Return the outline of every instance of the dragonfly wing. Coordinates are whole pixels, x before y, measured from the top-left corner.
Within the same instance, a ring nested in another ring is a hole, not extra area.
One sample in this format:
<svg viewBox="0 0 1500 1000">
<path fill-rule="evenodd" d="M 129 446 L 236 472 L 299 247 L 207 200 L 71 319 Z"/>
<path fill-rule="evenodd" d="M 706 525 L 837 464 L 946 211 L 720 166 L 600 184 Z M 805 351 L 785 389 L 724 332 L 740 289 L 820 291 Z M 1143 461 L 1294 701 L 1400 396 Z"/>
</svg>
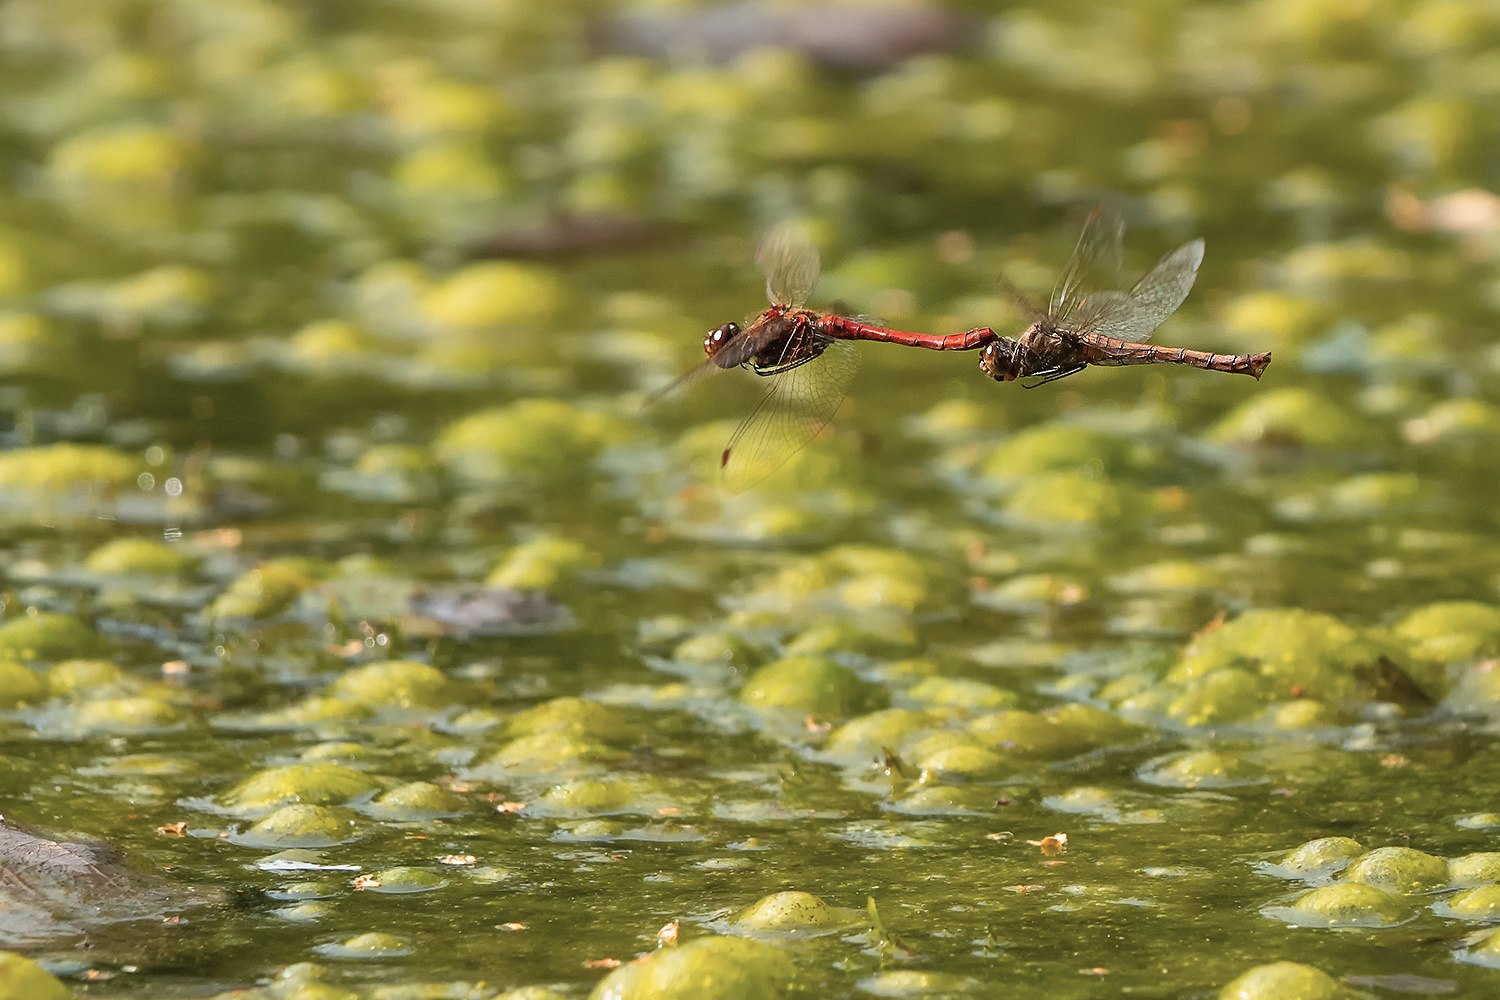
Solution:
<svg viewBox="0 0 1500 1000">
<path fill-rule="evenodd" d="M 771 374 L 769 388 L 757 406 L 735 431 L 721 457 L 721 469 L 726 489 L 740 493 L 767 478 L 810 441 L 827 425 L 843 400 L 858 367 L 859 353 L 853 342 L 832 341 L 819 356 Z"/>
<path fill-rule="evenodd" d="M 1102 206 L 1096 206 L 1086 221 L 1061 281 L 1053 293 L 1049 310 L 1050 315 L 1062 320 L 1071 319 L 1091 289 L 1118 287 L 1124 228 L 1124 221 L 1113 213 L 1105 211 Z"/>
<path fill-rule="evenodd" d="M 1191 290 L 1203 258 L 1205 246 L 1203 239 L 1196 239 L 1169 253 L 1131 289 L 1130 297 L 1136 304 L 1136 321 L 1139 329 L 1120 339 L 1133 340 L 1145 340 L 1178 309 Z"/>
<path fill-rule="evenodd" d="M 1178 309 L 1193 285 L 1204 254 L 1204 242 L 1199 238 L 1166 255 L 1128 293 L 1116 292 L 1094 293 L 1083 299 L 1074 318 L 1077 330 L 1135 342 L 1147 341 L 1157 328 Z"/>
<path fill-rule="evenodd" d="M 642 410 L 648 410 L 659 404 L 662 400 L 679 392 L 711 373 L 722 370 L 712 359 L 707 359 L 664 386 L 650 393 L 642 403 Z"/>
<path fill-rule="evenodd" d="M 805 229 L 799 223 L 785 222 L 772 228 L 764 237 L 757 248 L 756 257 L 757 265 L 766 278 L 767 295 L 772 304 L 803 306 L 810 297 L 820 275 L 820 254 Z"/>
<path fill-rule="evenodd" d="M 1141 325 L 1139 307 L 1132 297 L 1121 291 L 1108 291 L 1090 294 L 1080 302 L 1073 317 L 1074 328 L 1080 332 L 1103 335 L 1120 339 L 1133 339 L 1125 334 Z"/>
</svg>

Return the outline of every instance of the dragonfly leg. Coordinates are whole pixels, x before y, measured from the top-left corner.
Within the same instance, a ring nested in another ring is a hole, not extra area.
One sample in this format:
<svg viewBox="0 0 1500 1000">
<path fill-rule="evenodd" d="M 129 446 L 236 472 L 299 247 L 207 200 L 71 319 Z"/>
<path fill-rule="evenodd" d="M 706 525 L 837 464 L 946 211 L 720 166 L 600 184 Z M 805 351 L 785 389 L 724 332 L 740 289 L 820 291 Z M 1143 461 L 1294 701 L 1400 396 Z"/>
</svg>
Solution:
<svg viewBox="0 0 1500 1000">
<path fill-rule="evenodd" d="M 1029 375 L 1040 376 L 1040 380 L 1032 383 L 1022 383 L 1025 389 L 1035 388 L 1053 381 L 1064 378 L 1083 370 L 1088 365 L 1084 364 L 1070 365 L 1028 373 Z"/>
</svg>

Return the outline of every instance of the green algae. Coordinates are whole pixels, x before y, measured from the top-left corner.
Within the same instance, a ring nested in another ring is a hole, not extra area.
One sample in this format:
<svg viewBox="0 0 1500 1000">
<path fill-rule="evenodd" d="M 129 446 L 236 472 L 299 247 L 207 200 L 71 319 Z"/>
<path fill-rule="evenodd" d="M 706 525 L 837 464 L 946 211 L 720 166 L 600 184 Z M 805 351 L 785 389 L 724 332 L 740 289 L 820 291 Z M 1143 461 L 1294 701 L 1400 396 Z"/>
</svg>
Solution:
<svg viewBox="0 0 1500 1000">
<path fill-rule="evenodd" d="M 217 797 L 215 801 L 219 808 L 232 814 L 248 816 L 265 813 L 282 806 L 296 803 L 317 805 L 340 804 L 380 788 L 376 780 L 356 770 L 330 763 L 290 764 L 259 771 Z"/>
<path fill-rule="evenodd" d="M 1248 970 L 1224 986 L 1217 995 L 1222 1000 L 1316 1000 L 1343 1000 L 1352 994 L 1325 972 L 1312 966 L 1290 961 L 1281 961 L 1258 966 Z"/>
<path fill-rule="evenodd" d="M 210 605 L 209 612 L 213 618 L 229 618 L 264 619 L 276 616 L 287 610 L 312 585 L 312 580 L 296 565 L 268 563 L 249 571 L 232 581 L 229 587 Z"/>
<path fill-rule="evenodd" d="M 727 32 L 711 8 L 414 2 L 371 8 L 235 0 L 109 5 L 20 2 L 4 31 L 10 185 L 0 237 L 0 466 L 5 814 L 108 836 L 136 865 L 243 890 L 247 905 L 174 923 L 89 924 L 86 905 L 28 919 L 25 896 L 5 896 L 0 933 L 85 926 L 76 940 L 19 944 L 82 991 L 315 1000 L 583 996 L 600 978 L 656 995 L 784 995 L 783 964 L 828 997 L 1161 992 L 1327 996 L 1440 984 L 1484 996 L 1497 944 L 1464 934 L 1488 918 L 1496 670 L 1494 314 L 1493 17 L 1474 5 L 1306 3 L 982 10 L 897 4 L 837 10 L 834 53 L 797 11 L 748 6 Z M 703 334 L 764 304 L 753 251 L 763 225 L 798 216 L 827 264 L 812 307 L 846 303 L 918 332 L 1019 334 L 1031 320 L 1005 286 L 1044 302 L 1095 199 L 1129 214 L 1120 287 L 1185 238 L 1209 239 L 1199 282 L 1156 343 L 1276 355 L 1263 381 L 1172 366 L 1092 368 L 1033 390 L 982 379 L 967 356 L 867 343 L 844 408 L 774 478 L 739 496 L 717 478 L 726 442 L 766 389 L 827 371 L 828 355 L 773 381 L 730 370 L 641 409 L 643 398 L 700 359 Z M 680 920 L 683 953 L 759 899 L 801 889 L 832 899 L 876 892 L 884 919 L 770 953 L 732 953 L 654 985 L 642 968 L 676 967 L 663 925 Z M 410 610 L 486 584 L 568 604 L 565 630 L 529 636 Z M 1325 899 L 1280 928 L 1255 912 L 1286 880 L 1357 894 L 1354 866 L 1381 885 L 1418 885 L 1409 932 L 1373 897 Z M 406 869 L 449 884 L 399 895 L 353 884 Z M 247 834 L 314 835 L 332 810 L 323 848 L 250 849 Z M 1410 843 L 1458 856 L 1382 867 L 1372 846 Z M 257 890 L 291 894 L 273 914 L 253 903 Z"/>
<path fill-rule="evenodd" d="M 831 933 L 860 921 L 863 915 L 857 910 L 835 907 L 815 895 L 799 891 L 785 891 L 762 898 L 736 916 L 733 925 L 739 932 L 747 934 L 808 934 Z"/>
<path fill-rule="evenodd" d="M 400 866 L 375 872 L 367 879 L 361 882 L 358 887 L 364 890 L 389 894 L 406 894 L 427 892 L 442 888 L 450 884 L 448 880 L 424 869 L 407 866 Z"/>
<path fill-rule="evenodd" d="M 461 796 L 440 786 L 427 782 L 415 781 L 398 786 L 382 793 L 363 807 L 363 811 L 376 819 L 412 822 L 460 815 L 469 809 L 468 804 Z"/>
<path fill-rule="evenodd" d="M 32 671 L 21 664 L 9 662 L 0 662 L 0 707 L 11 708 L 41 701 L 46 695 L 49 686 Z"/>
<path fill-rule="evenodd" d="M 1443 859 L 1409 848 L 1387 847 L 1374 850 L 1356 859 L 1342 874 L 1343 878 L 1379 888 L 1391 893 L 1408 894 L 1428 892 L 1445 886 L 1449 880 L 1447 863 Z"/>
<path fill-rule="evenodd" d="M 739 695 L 741 701 L 756 708 L 797 710 L 821 717 L 846 717 L 878 706 L 887 697 L 882 690 L 863 681 L 849 669 L 823 657 L 801 656 L 776 661 L 756 670 L 747 680 Z"/>
<path fill-rule="evenodd" d="M 409 661 L 387 661 L 350 669 L 331 684 L 327 692 L 330 697 L 374 709 L 387 708 L 439 708 L 454 700 L 457 693 L 454 686 L 441 671 L 428 664 Z"/>
<path fill-rule="evenodd" d="M 710 995 L 728 1000 L 775 1000 L 794 977 L 792 962 L 785 953 L 772 946 L 738 938 L 710 937 L 652 953 L 612 972 L 596 986 L 590 995 L 591 1000 L 679 1000 Z"/>
<path fill-rule="evenodd" d="M 121 538 L 107 543 L 90 553 L 84 563 L 85 569 L 92 573 L 103 575 L 175 575 L 187 571 L 195 561 L 183 552 L 164 543 L 147 539 L 133 538 Z"/>
<path fill-rule="evenodd" d="M 528 541 L 511 550 L 490 574 L 486 581 L 489 585 L 527 590 L 549 590 L 571 581 L 579 570 L 597 564 L 599 556 L 590 552 L 578 541 L 556 537 L 543 537 Z"/>
<path fill-rule="evenodd" d="M 293 804 L 283 806 L 264 816 L 242 833 L 232 834 L 229 838 L 232 843 L 244 846 L 273 850 L 328 847 L 351 840 L 356 834 L 353 818 L 340 810 L 317 805 Z"/>
<path fill-rule="evenodd" d="M 1316 839 L 1299 846 L 1283 858 L 1280 863 L 1281 868 L 1290 874 L 1299 876 L 1321 871 L 1337 870 L 1345 867 L 1355 859 L 1365 854 L 1367 849 L 1350 837 L 1329 837 Z"/>
<path fill-rule="evenodd" d="M 1291 906 L 1264 911 L 1267 915 L 1303 926 L 1336 928 L 1355 927 L 1381 927 L 1390 926 L 1410 920 L 1414 913 L 1401 899 L 1377 887 L 1357 882 L 1343 882 L 1314 889 L 1300 897 Z"/>
<path fill-rule="evenodd" d="M 0 997 L 4 1000 L 70 1000 L 74 995 L 64 984 L 30 959 L 13 952 L 0 952 Z"/>
<path fill-rule="evenodd" d="M 44 612 L 11 620 L 0 626 L 0 658 L 27 662 L 38 661 L 55 661 L 86 657 L 104 650 L 104 643 L 94 630 L 76 617 Z"/>
</svg>

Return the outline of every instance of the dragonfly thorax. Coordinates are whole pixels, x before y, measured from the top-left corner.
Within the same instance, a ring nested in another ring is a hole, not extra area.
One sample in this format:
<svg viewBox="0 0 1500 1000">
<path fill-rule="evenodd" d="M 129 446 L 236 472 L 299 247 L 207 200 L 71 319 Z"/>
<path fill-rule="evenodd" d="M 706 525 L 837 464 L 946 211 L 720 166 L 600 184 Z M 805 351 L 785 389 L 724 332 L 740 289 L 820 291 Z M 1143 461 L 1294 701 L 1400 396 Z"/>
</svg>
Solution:
<svg viewBox="0 0 1500 1000">
<path fill-rule="evenodd" d="M 1021 375 L 1021 360 L 1019 356 L 1018 343 L 1017 339 L 1001 337 L 985 346 L 981 355 L 979 364 L 982 371 L 991 378 L 1000 381 L 1012 381 Z"/>
</svg>

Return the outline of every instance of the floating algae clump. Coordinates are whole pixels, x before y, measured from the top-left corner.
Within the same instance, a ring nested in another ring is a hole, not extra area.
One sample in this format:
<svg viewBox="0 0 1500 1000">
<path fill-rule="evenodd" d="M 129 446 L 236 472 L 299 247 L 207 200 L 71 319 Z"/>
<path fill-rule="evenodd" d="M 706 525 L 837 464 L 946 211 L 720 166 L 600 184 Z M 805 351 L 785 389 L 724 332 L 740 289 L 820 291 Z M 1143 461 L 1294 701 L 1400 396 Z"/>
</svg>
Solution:
<svg viewBox="0 0 1500 1000">
<path fill-rule="evenodd" d="M 89 572 L 101 575 L 142 575 L 165 576 L 182 573 L 192 566 L 193 560 L 177 549 L 162 542 L 140 538 L 121 538 L 110 542 L 94 550 L 87 558 L 84 565 Z"/>
<path fill-rule="evenodd" d="M 1007 499 L 1002 511 L 1008 519 L 1027 526 L 1083 527 L 1113 523 L 1129 518 L 1145 509 L 1146 498 L 1133 487 L 1101 477 L 1069 472 L 1039 474 L 1024 480 Z"/>
<path fill-rule="evenodd" d="M 260 771 L 236 785 L 217 800 L 219 807 L 230 813 L 245 815 L 267 812 L 283 805 L 296 803 L 311 804 L 341 803 L 380 788 L 379 783 L 361 772 L 335 764 L 314 763 L 285 765 Z"/>
<path fill-rule="evenodd" d="M 943 717 L 938 713 L 913 709 L 893 708 L 876 711 L 851 720 L 831 732 L 823 748 L 824 753 L 831 757 L 852 762 L 863 762 L 879 755 L 883 748 L 897 746 L 908 736 L 928 729 L 941 723 Z"/>
<path fill-rule="evenodd" d="M 1398 897 L 1378 888 L 1359 882 L 1346 881 L 1314 889 L 1300 897 L 1291 906 L 1266 908 L 1264 915 L 1302 926 L 1315 927 L 1377 927 L 1395 925 L 1411 918 L 1414 912 Z"/>
<path fill-rule="evenodd" d="M 710 937 L 653 952 L 612 972 L 595 986 L 588 1000 L 700 1000 L 709 996 L 717 1000 L 780 1000 L 784 988 L 793 981 L 795 970 L 789 957 L 776 947 L 743 938 Z"/>
<path fill-rule="evenodd" d="M 987 745 L 984 741 L 963 732 L 945 730 L 923 737 L 904 749 L 910 764 L 921 771 L 945 777 L 955 777 L 973 780 L 983 780 L 999 777 L 1009 770 L 1010 762 L 1008 757 Z"/>
<path fill-rule="evenodd" d="M 1492 920 L 1500 916 L 1500 885 L 1488 884 L 1456 893 L 1442 904 L 1442 910 L 1448 915 L 1468 920 Z"/>
<path fill-rule="evenodd" d="M 13 952 L 0 952 L 0 1000 L 73 1000 L 74 994 L 60 981 L 30 959 Z"/>
<path fill-rule="evenodd" d="M 1350 995 L 1344 987 L 1325 972 L 1311 966 L 1289 961 L 1283 961 L 1254 967 L 1242 974 L 1225 986 L 1218 994 L 1218 1000 L 1346 1000 Z"/>
<path fill-rule="evenodd" d="M 1392 633 L 1407 644 L 1413 657 L 1438 665 L 1500 654 L 1500 607 L 1475 601 L 1454 601 L 1436 603 L 1416 609 L 1395 623 L 1391 629 Z"/>
<path fill-rule="evenodd" d="M 1357 421 L 1329 399 L 1308 389 L 1289 388 L 1256 394 L 1220 419 L 1206 434 L 1210 441 L 1226 444 L 1252 444 L 1293 445 L 1331 449 L 1346 449 L 1356 447 L 1367 442 L 1366 432 Z"/>
<path fill-rule="evenodd" d="M 747 681 L 740 693 L 740 700 L 754 707 L 791 709 L 824 717 L 844 717 L 883 705 L 887 697 L 885 691 L 860 679 L 853 671 L 824 657 L 802 656 L 776 661 L 757 670 Z"/>
<path fill-rule="evenodd" d="M 0 492 L 9 491 L 30 494 L 40 499 L 61 497 L 81 487 L 86 487 L 95 493 L 115 491 L 133 483 L 143 466 L 136 458 L 103 447 L 71 444 L 54 444 L 12 450 L 0 454 Z"/>
<path fill-rule="evenodd" d="M 0 659 L 11 659 L 23 661 L 55 661 L 85 657 L 103 650 L 103 641 L 87 624 L 75 617 L 50 613 L 41 613 L 14 619 L 0 627 Z"/>
<path fill-rule="evenodd" d="M 907 697 L 920 704 L 936 707 L 952 706 L 975 711 L 992 710 L 1013 707 L 1019 699 L 1015 693 L 987 683 L 963 678 L 932 677 L 919 682 L 907 691 Z"/>
<path fill-rule="evenodd" d="M 430 665 L 412 661 L 386 661 L 351 669 L 335 680 L 326 691 L 329 696 L 373 708 L 439 708 L 452 702 L 455 695 L 455 685 L 438 669 Z"/>
<path fill-rule="evenodd" d="M 1071 472 L 1087 467 L 1106 474 L 1122 472 L 1137 464 L 1134 445 L 1128 440 L 1076 424 L 1056 422 L 1039 425 L 1020 432 L 995 447 L 981 464 L 981 476 L 1002 483 L 1040 473 Z"/>
<path fill-rule="evenodd" d="M 522 482 L 542 482 L 580 477 L 605 446 L 623 437 L 623 428 L 616 419 L 552 399 L 525 399 L 505 407 L 484 411 L 461 419 L 447 426 L 440 434 L 434 446 L 435 457 L 458 476 L 477 483 Z"/>
<path fill-rule="evenodd" d="M 1329 837 L 1316 839 L 1302 844 L 1280 861 L 1280 867 L 1289 874 L 1300 875 L 1346 867 L 1350 862 L 1366 853 L 1365 848 L 1350 837 Z"/>
<path fill-rule="evenodd" d="M 12 662 L 0 661 L 0 708 L 13 708 L 18 705 L 33 704 L 44 699 L 47 693 L 47 686 L 40 677 L 24 666 Z"/>
<path fill-rule="evenodd" d="M 743 932 L 799 933 L 827 933 L 858 922 L 864 916 L 860 911 L 831 906 L 816 895 L 799 891 L 785 891 L 764 897 L 738 915 L 733 922 Z"/>
<path fill-rule="evenodd" d="M 1422 893 L 1441 888 L 1449 882 L 1448 865 L 1444 860 L 1414 849 L 1402 847 L 1386 847 L 1371 851 L 1357 859 L 1342 876 L 1348 881 L 1366 884 L 1392 893 L 1407 894 Z"/>
<path fill-rule="evenodd" d="M 303 570 L 299 562 L 278 562 L 265 563 L 235 579 L 226 590 L 209 606 L 208 613 L 212 618 L 232 618 L 263 619 L 272 617 L 286 611 L 313 582 Z"/>
<path fill-rule="evenodd" d="M 366 813 L 378 819 L 408 822 L 458 815 L 466 810 L 467 804 L 462 797 L 447 789 L 427 782 L 416 781 L 399 786 L 380 795 L 363 809 Z"/>
<path fill-rule="evenodd" d="M 386 933 L 370 932 L 353 937 L 340 942 L 318 946 L 315 950 L 321 954 L 333 957 L 351 959 L 380 959 L 404 956 L 412 953 L 412 947 L 403 939 Z"/>
<path fill-rule="evenodd" d="M 423 302 L 423 310 L 430 319 L 448 326 L 467 328 L 487 328 L 511 325 L 539 325 L 551 321 L 566 303 L 567 293 L 561 280 L 552 270 L 507 262 L 483 262 L 471 265 L 457 272 L 429 292 Z"/>
<path fill-rule="evenodd" d="M 548 590 L 569 582 L 579 570 L 597 564 L 599 558 L 577 541 L 553 536 L 544 536 L 526 542 L 511 550 L 485 581 L 488 585 L 526 590 Z"/>
<path fill-rule="evenodd" d="M 368 883 L 362 886 L 365 890 L 393 894 L 407 894 L 431 891 L 448 885 L 450 881 L 424 869 L 407 866 L 398 866 L 373 873 L 373 884 Z"/>
<path fill-rule="evenodd" d="M 71 726 L 64 726 L 77 735 L 145 733 L 172 727 L 183 721 L 184 715 L 178 707 L 162 698 L 142 695 L 131 697 L 107 698 L 86 701 L 76 708 Z"/>
<path fill-rule="evenodd" d="M 521 776 L 556 775 L 571 772 L 594 770 L 603 765 L 619 762 L 629 756 L 626 752 L 584 735 L 553 731 L 513 739 L 471 772 L 470 776 L 487 780 L 504 780 Z"/>
<path fill-rule="evenodd" d="M 636 732 L 617 709 L 578 697 L 568 696 L 543 702 L 519 713 L 510 719 L 506 728 L 507 734 L 514 737 L 553 733 L 578 735 L 618 744 L 628 743 L 636 738 Z"/>
<path fill-rule="evenodd" d="M 258 821 L 245 832 L 231 836 L 230 840 L 238 845 L 270 849 L 315 848 L 332 846 L 352 839 L 355 831 L 353 817 L 341 810 L 318 805 L 294 804 L 281 807 Z"/>
<path fill-rule="evenodd" d="M 1089 705 L 1069 704 L 1048 709 L 1041 713 L 1013 709 L 980 716 L 969 723 L 969 732 L 992 745 L 1025 755 L 1046 758 L 1067 757 L 1136 738 L 1141 730 L 1117 716 Z"/>
<path fill-rule="evenodd" d="M 1258 769 L 1237 758 L 1208 749 L 1171 755 L 1148 762 L 1139 769 L 1138 776 L 1143 781 L 1153 784 L 1179 788 L 1218 788 L 1240 786 L 1264 780 Z"/>
<path fill-rule="evenodd" d="M 1168 675 L 1168 681 L 1179 684 L 1226 670 L 1241 670 L 1267 682 L 1265 693 L 1245 709 L 1264 707 L 1267 694 L 1281 700 L 1296 697 L 1310 697 L 1326 701 L 1352 699 L 1364 694 L 1361 677 L 1391 649 L 1383 640 L 1321 613 L 1297 609 L 1253 609 L 1196 640 Z M 1241 692 L 1237 684 L 1235 693 L 1245 698 L 1253 697 L 1248 687 Z"/>
<path fill-rule="evenodd" d="M 1450 859 L 1448 862 L 1449 884 L 1453 886 L 1471 886 L 1489 883 L 1500 882 L 1500 852 L 1479 852 Z"/>
</svg>

